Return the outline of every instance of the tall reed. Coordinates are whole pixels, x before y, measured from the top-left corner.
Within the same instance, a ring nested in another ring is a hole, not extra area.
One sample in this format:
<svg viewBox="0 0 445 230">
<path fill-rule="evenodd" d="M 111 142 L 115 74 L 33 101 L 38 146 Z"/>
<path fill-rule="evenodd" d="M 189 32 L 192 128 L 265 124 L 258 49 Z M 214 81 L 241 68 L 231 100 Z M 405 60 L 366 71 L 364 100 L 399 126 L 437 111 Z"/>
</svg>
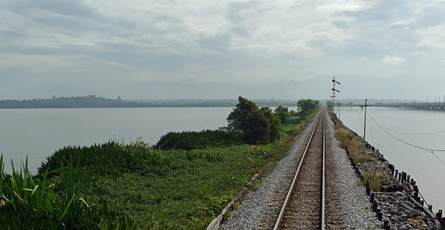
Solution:
<svg viewBox="0 0 445 230">
<path fill-rule="evenodd" d="M 80 158 L 77 162 L 77 167 L 71 162 L 66 162 L 66 165 L 62 164 L 59 168 L 50 172 L 48 169 L 37 177 L 33 177 L 28 167 L 28 158 L 18 171 L 11 160 L 12 174 L 8 175 L 4 173 L 4 166 L 3 157 L 1 154 L 0 159 L 0 225 L 2 229 L 129 229 L 133 226 L 132 220 L 125 215 L 123 215 L 108 207 L 106 200 L 100 199 L 91 199 L 87 203 L 87 178 L 84 173 L 80 170 L 79 164 Z M 49 172 L 56 176 L 52 179 L 48 178 Z M 83 192 L 79 191 L 83 188 Z"/>
</svg>

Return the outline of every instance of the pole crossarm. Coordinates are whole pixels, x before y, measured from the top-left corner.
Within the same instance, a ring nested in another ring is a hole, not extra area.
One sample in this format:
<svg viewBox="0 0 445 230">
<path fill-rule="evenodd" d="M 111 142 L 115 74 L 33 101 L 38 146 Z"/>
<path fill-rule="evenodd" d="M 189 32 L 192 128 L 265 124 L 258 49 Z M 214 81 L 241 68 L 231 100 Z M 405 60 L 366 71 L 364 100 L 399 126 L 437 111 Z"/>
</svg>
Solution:
<svg viewBox="0 0 445 230">
<path fill-rule="evenodd" d="M 335 80 L 335 76 L 334 79 L 332 81 L 335 85 L 335 83 L 341 85 L 341 83 Z"/>
</svg>

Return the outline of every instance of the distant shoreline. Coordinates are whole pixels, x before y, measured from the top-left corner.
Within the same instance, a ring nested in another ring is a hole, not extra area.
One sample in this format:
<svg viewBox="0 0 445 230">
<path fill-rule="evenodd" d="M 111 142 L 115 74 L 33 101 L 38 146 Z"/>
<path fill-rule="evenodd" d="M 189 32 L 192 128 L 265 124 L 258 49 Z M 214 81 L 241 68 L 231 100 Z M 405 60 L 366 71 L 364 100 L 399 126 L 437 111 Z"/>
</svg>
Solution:
<svg viewBox="0 0 445 230">
<path fill-rule="evenodd" d="M 119 97 L 116 99 L 111 99 L 89 95 L 90 96 L 74 97 L 54 97 L 50 99 L 9 100 L 0 100 L 0 109 L 55 109 L 78 108 L 190 108 L 195 107 L 199 108 L 214 107 L 234 107 L 237 103 L 237 99 L 216 99 L 212 100 L 196 99 L 161 100 L 123 100 Z M 289 100 L 265 99 L 252 100 L 257 103 L 261 107 L 274 107 L 279 105 L 292 107 L 297 106 L 297 101 Z"/>
</svg>

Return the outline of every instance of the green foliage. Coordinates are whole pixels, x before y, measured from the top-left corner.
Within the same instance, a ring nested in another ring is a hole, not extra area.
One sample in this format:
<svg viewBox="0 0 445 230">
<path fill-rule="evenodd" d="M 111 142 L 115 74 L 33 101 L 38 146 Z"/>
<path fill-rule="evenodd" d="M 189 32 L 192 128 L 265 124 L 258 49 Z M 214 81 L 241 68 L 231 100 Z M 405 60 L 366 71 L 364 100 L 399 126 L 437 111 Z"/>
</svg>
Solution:
<svg viewBox="0 0 445 230">
<path fill-rule="evenodd" d="M 239 98 L 239 102 L 233 110 L 229 115 L 227 119 L 229 126 L 233 131 L 240 132 L 245 142 L 251 144 L 276 140 L 279 138 L 279 134 L 281 127 L 278 120 L 269 108 L 259 109 L 256 104 L 240 96 Z"/>
<path fill-rule="evenodd" d="M 88 200 L 85 193 L 83 194 L 79 191 L 81 187 L 80 182 L 84 176 L 81 172 L 70 163 L 66 166 L 60 168 L 56 173 L 63 178 L 64 184 L 59 187 L 55 181 L 47 178 L 48 170 L 38 178 L 34 178 L 31 174 L 26 163 L 17 172 L 12 162 L 12 175 L 5 175 L 3 171 L 3 155 L 0 158 L 1 189 L 0 194 L 0 223 L 3 229 L 131 229 L 133 225 L 130 218 L 109 208 L 103 200 Z"/>
<path fill-rule="evenodd" d="M 124 172 L 137 171 L 141 173 L 154 173 L 161 174 L 165 167 L 174 167 L 174 162 L 166 159 L 167 157 L 160 152 L 153 149 L 143 142 L 139 141 L 129 145 L 124 145 L 111 140 L 110 142 L 103 144 L 95 144 L 89 147 L 79 147 L 73 146 L 65 147 L 48 157 L 38 170 L 41 173 L 47 170 L 54 170 L 60 168 L 60 162 L 76 162 L 76 159 L 80 159 L 79 164 L 84 167 L 88 167 L 88 170 L 97 174 L 102 175 L 117 176 Z"/>
<path fill-rule="evenodd" d="M 250 180 L 255 173 L 264 172 L 265 166 L 277 161 L 286 155 L 286 149 L 277 146 L 282 142 L 273 144 L 250 146 L 252 145 L 235 145 L 224 147 L 213 147 L 188 151 L 180 150 L 166 150 L 152 149 L 147 145 L 140 142 L 128 145 L 124 145 L 112 142 L 101 145 L 79 148 L 74 147 L 62 149 L 49 157 L 48 162 L 56 161 L 53 157 L 59 159 L 63 164 L 46 170 L 53 170 L 56 195 L 60 193 L 64 201 L 60 201 L 62 215 L 66 209 L 64 226 L 78 226 L 78 220 L 83 216 L 78 213 L 86 213 L 87 204 L 91 207 L 90 202 L 95 201 L 94 207 L 111 207 L 115 210 L 121 210 L 124 214 L 113 216 L 126 223 L 133 219 L 136 229 L 204 229 L 230 201 Z M 132 155 L 138 155 L 138 163 L 125 159 Z M 147 172 L 147 168 L 156 166 L 161 170 Z M 104 174 L 96 173 L 106 166 L 110 168 Z M 79 155 L 83 156 L 72 164 L 66 159 L 74 159 Z M 85 202 L 81 201 L 75 205 L 69 201 L 77 201 L 84 197 Z M 284 139 L 292 143 L 292 137 L 286 135 Z M 93 218 L 96 211 L 92 210 L 89 215 Z M 90 154 L 94 160 L 86 159 Z M 73 180 L 79 182 L 73 184 Z M 60 172 L 63 176 L 58 176 Z"/>
<path fill-rule="evenodd" d="M 275 116 L 275 115 L 270 108 L 266 107 L 261 108 L 261 110 L 264 117 L 267 122 L 267 137 L 269 142 L 272 142 L 280 138 L 280 131 L 282 130 L 281 123 L 279 117 Z"/>
<path fill-rule="evenodd" d="M 259 158 L 266 158 L 270 157 L 269 154 L 270 153 L 272 152 L 270 146 L 264 147 L 266 146 L 260 145 L 257 146 L 253 145 L 251 147 L 246 153 L 248 156 Z"/>
<path fill-rule="evenodd" d="M 194 209 L 194 213 L 193 220 L 199 222 L 207 218 L 209 223 L 213 218 L 213 217 L 218 216 L 224 208 L 226 206 L 231 202 L 233 198 L 233 194 L 226 194 L 221 196 L 217 196 L 205 195 L 204 198 L 198 201 Z"/>
<path fill-rule="evenodd" d="M 162 174 L 142 174 L 138 170 L 125 172 L 118 176 L 105 176 L 91 175 L 91 183 L 88 189 L 90 196 L 105 198 L 109 201 L 116 201 L 112 205 L 119 210 L 123 210 L 131 216 L 139 229 L 203 229 L 229 202 L 233 198 L 232 194 L 239 192 L 243 186 L 249 182 L 251 177 L 274 158 L 279 159 L 285 152 L 274 152 L 270 145 L 252 148 L 248 145 L 235 145 L 230 147 L 198 149 L 189 151 L 179 150 L 154 150 L 164 157 L 168 161 L 175 162 L 173 167 L 165 167 Z M 84 170 L 90 170 L 87 166 Z"/>
<path fill-rule="evenodd" d="M 285 107 L 281 105 L 279 105 L 279 106 L 275 108 L 274 112 L 276 116 L 278 116 L 281 121 L 281 124 L 285 124 L 289 122 L 291 118 L 291 115 L 288 109 L 288 107 Z"/>
<path fill-rule="evenodd" d="M 236 133 L 222 130 L 202 130 L 204 131 L 196 132 L 189 131 L 185 132 L 170 132 L 160 138 L 159 142 L 156 144 L 156 148 L 165 150 L 172 149 L 185 149 L 183 150 L 202 149 L 208 147 L 220 147 L 233 145 L 237 145 L 242 143 L 240 136 Z"/>
<path fill-rule="evenodd" d="M 300 112 L 299 110 L 299 116 L 305 117 L 309 115 L 314 111 L 318 109 L 319 105 L 319 102 L 311 99 L 302 99 L 297 102 Z"/>
</svg>

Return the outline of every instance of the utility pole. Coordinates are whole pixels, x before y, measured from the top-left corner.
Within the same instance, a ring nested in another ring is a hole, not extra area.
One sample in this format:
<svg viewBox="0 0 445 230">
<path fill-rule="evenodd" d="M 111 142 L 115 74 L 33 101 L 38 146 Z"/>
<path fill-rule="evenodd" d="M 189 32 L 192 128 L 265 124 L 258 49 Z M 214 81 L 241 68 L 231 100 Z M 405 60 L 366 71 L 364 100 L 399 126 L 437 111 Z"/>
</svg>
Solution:
<svg viewBox="0 0 445 230">
<path fill-rule="evenodd" d="M 362 109 L 362 111 L 364 107 L 364 132 L 363 139 L 366 140 L 365 137 L 366 139 L 366 122 L 367 114 L 366 110 L 367 112 L 367 107 L 371 105 L 368 105 L 367 103 L 367 99 L 365 99 L 365 103 L 364 105 L 360 105 L 360 106 Z"/>
<path fill-rule="evenodd" d="M 332 89 L 333 95 L 331 96 L 333 101 L 332 100 L 334 108 L 333 108 L 334 110 L 334 114 L 335 112 L 335 96 L 336 98 L 335 94 L 336 92 L 340 93 L 340 91 L 336 89 L 335 88 L 336 84 L 341 85 L 341 83 L 335 80 L 335 75 L 332 80 L 333 84 L 333 88 Z"/>
</svg>

